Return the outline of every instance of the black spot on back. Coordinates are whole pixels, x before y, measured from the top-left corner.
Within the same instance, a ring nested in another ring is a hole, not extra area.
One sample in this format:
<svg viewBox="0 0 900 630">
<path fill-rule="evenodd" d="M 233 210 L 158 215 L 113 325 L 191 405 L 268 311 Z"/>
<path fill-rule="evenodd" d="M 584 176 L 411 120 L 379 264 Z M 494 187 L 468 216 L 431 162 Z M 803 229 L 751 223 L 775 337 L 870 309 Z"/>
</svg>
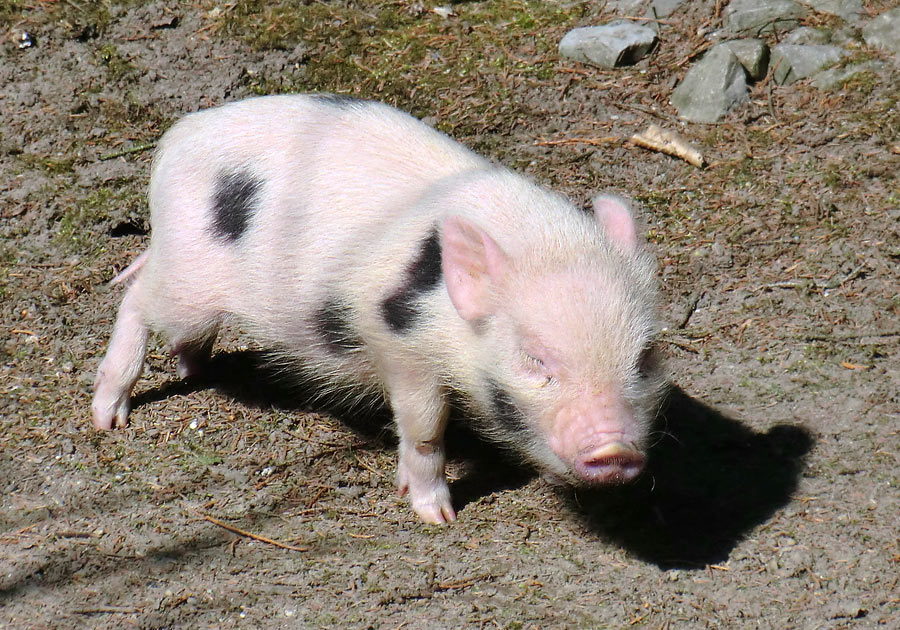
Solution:
<svg viewBox="0 0 900 630">
<path fill-rule="evenodd" d="M 385 321 L 392 330 L 399 333 L 407 332 L 413 325 L 421 313 L 420 299 L 422 295 L 435 288 L 439 283 L 442 277 L 441 254 L 441 245 L 438 231 L 435 226 L 427 238 L 422 242 L 419 255 L 408 267 L 403 285 L 390 296 L 382 302 L 382 315 Z"/>
<path fill-rule="evenodd" d="M 363 342 L 351 324 L 351 308 L 335 298 L 329 298 L 316 313 L 316 324 L 318 333 L 326 343 L 331 351 L 337 354 L 341 354 L 357 350 L 363 346 Z"/>
<path fill-rule="evenodd" d="M 227 241 L 232 242 L 240 238 L 246 230 L 251 216 L 257 210 L 259 195 L 263 182 L 248 171 L 248 170 L 223 171 L 217 176 L 214 185 L 212 204 L 213 215 L 212 220 L 212 229 L 217 236 Z"/>
<path fill-rule="evenodd" d="M 524 418 L 522 413 L 515 404 L 508 392 L 493 380 L 488 379 L 488 385 L 494 417 L 496 421 L 496 428 L 507 434 L 528 434 L 530 429 Z"/>
</svg>

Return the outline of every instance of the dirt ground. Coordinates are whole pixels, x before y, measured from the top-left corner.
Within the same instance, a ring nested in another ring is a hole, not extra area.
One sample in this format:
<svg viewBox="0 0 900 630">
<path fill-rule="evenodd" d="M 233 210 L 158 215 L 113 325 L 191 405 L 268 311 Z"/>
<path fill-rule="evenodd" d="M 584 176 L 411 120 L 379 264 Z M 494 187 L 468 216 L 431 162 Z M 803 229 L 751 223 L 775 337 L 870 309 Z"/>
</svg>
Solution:
<svg viewBox="0 0 900 630">
<path fill-rule="evenodd" d="M 0 4 L 0 594 L 0 628 L 899 628 L 900 619 L 900 80 L 897 58 L 862 45 L 857 32 L 834 17 L 812 13 L 806 24 L 851 32 L 851 59 L 888 63 L 831 91 L 819 91 L 803 81 L 783 88 L 765 80 L 752 87 L 751 101 L 717 125 L 683 125 L 668 102 L 670 92 L 719 26 L 718 1 L 690 2 L 661 25 L 658 51 L 631 68 L 608 72 L 558 58 L 556 44 L 571 27 L 606 22 L 621 3 L 458 2 L 446 17 L 430 2 L 110 2 L 16 0 Z M 664 289 L 662 346 L 673 386 L 664 410 L 665 436 L 653 449 L 648 473 L 632 486 L 601 492 L 560 490 L 455 426 L 450 437 L 450 472 L 459 521 L 449 526 L 422 526 L 394 490 L 395 445 L 385 413 L 350 413 L 318 407 L 266 367 L 260 349 L 235 328 L 222 335 L 208 379 L 180 383 L 161 341 L 154 340 L 127 430 L 98 433 L 89 421 L 91 385 L 123 291 L 106 282 L 144 248 L 149 232 L 145 196 L 153 143 L 182 114 L 259 93 L 330 90 L 387 101 L 427 120 L 469 146 L 584 203 L 600 188 L 631 195 L 641 203 Z M 651 123 L 682 132 L 711 162 L 703 169 L 628 144 L 626 138 Z M 866 20 L 897 4 L 865 1 Z"/>
</svg>

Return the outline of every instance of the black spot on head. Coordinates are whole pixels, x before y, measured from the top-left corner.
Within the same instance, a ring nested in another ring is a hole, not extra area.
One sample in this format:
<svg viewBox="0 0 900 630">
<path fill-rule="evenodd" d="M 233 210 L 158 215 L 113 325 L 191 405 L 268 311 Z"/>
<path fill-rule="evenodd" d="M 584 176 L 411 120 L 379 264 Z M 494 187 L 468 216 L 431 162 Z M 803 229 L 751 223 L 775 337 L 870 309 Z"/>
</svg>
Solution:
<svg viewBox="0 0 900 630">
<path fill-rule="evenodd" d="M 505 434 L 522 435 L 530 433 L 530 428 L 525 420 L 523 415 L 507 391 L 499 384 L 488 378 L 488 385 L 494 419 L 496 423 L 496 428 Z"/>
<path fill-rule="evenodd" d="M 212 203 L 212 229 L 217 236 L 227 241 L 234 241 L 240 238 L 246 230 L 251 216 L 256 211 L 263 182 L 247 170 L 223 171 L 215 178 Z"/>
<path fill-rule="evenodd" d="M 435 288 L 439 283 L 442 277 L 441 254 L 441 245 L 438 231 L 435 226 L 427 238 L 422 242 L 419 255 L 408 267 L 403 285 L 382 302 L 382 314 L 385 321 L 392 330 L 399 333 L 407 332 L 413 325 L 421 313 L 419 301 L 422 295 Z"/>
<path fill-rule="evenodd" d="M 342 94 L 321 93 L 312 95 L 318 100 L 337 107 L 357 107 L 368 103 L 369 101 L 348 95 Z"/>
<path fill-rule="evenodd" d="M 349 306 L 335 298 L 329 298 L 316 313 L 316 325 L 318 333 L 324 340 L 331 351 L 337 354 L 351 352 L 362 347 L 363 342 L 351 324 L 352 311 Z"/>
</svg>

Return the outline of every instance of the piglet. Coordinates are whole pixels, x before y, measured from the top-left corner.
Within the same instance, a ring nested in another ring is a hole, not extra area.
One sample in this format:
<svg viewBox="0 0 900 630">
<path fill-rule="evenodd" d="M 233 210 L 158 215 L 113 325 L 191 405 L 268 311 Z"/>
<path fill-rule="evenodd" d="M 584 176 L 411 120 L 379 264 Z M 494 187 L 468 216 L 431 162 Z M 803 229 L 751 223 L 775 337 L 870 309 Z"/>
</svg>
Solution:
<svg viewBox="0 0 900 630">
<path fill-rule="evenodd" d="M 92 422 L 99 430 L 127 424 L 130 392 L 141 373 L 149 331 L 160 332 L 170 343 L 182 378 L 198 372 L 209 357 L 220 323 L 232 317 L 255 339 L 310 372 L 330 391 L 384 395 L 393 413 L 399 440 L 398 486 L 422 521 L 440 523 L 456 519 L 445 475 L 444 434 L 451 400 L 459 401 L 476 431 L 514 451 L 551 476 L 574 484 L 611 484 L 632 481 L 644 467 L 650 427 L 665 383 L 655 354 L 657 284 L 654 261 L 641 239 L 628 202 L 612 194 L 597 195 L 590 213 L 519 175 L 489 162 L 407 114 L 380 103 L 316 93 L 254 98 L 191 114 L 173 126 L 160 140 L 149 189 L 152 229 L 149 247 L 116 280 L 130 279 L 106 355 L 96 375 Z"/>
</svg>

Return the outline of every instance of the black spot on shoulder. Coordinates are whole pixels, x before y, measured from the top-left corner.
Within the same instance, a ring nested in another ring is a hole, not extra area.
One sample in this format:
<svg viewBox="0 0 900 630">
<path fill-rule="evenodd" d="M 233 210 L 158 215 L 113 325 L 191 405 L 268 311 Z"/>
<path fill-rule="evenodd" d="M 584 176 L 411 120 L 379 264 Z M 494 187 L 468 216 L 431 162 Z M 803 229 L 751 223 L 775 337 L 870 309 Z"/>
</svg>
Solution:
<svg viewBox="0 0 900 630">
<path fill-rule="evenodd" d="M 337 354 L 341 354 L 354 351 L 362 347 L 363 342 L 353 327 L 351 321 L 352 312 L 349 306 L 335 298 L 329 298 L 316 313 L 316 323 L 317 331 L 330 350 Z"/>
<path fill-rule="evenodd" d="M 223 171 L 215 178 L 212 203 L 212 228 L 216 236 L 230 242 L 239 239 L 245 232 L 252 214 L 258 209 L 259 195 L 264 182 L 245 169 L 241 170 Z"/>
<path fill-rule="evenodd" d="M 438 231 L 435 226 L 427 238 L 422 242 L 419 255 L 407 269 L 403 285 L 382 302 L 382 315 L 385 321 L 393 331 L 401 333 L 408 331 L 413 325 L 421 313 L 420 297 L 438 285 L 442 277 L 441 254 L 441 245 Z"/>
<path fill-rule="evenodd" d="M 356 107 L 364 105 L 370 102 L 370 101 L 343 94 L 319 93 L 319 94 L 312 95 L 318 100 L 337 107 Z"/>
<path fill-rule="evenodd" d="M 524 434 L 529 432 L 530 430 L 523 417 L 522 413 L 515 404 L 508 392 L 502 388 L 499 384 L 489 378 L 488 385 L 494 417 L 497 423 L 497 428 L 504 433 L 511 434 Z"/>
</svg>

